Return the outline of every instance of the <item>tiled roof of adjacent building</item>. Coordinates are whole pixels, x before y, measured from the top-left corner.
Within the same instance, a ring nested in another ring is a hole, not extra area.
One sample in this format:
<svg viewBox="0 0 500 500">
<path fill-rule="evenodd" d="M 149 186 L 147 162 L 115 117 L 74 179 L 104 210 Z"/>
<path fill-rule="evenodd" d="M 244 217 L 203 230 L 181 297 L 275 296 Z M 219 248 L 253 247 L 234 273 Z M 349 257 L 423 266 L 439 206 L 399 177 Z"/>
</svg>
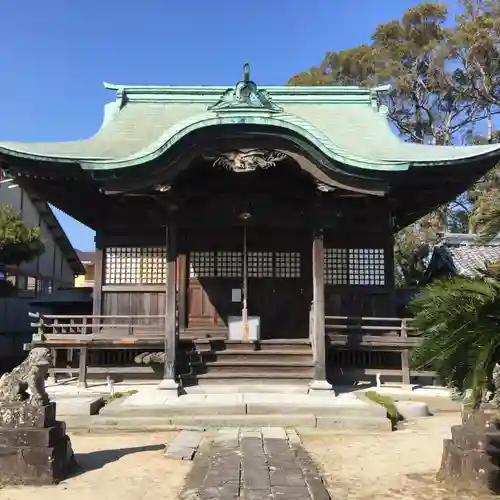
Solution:
<svg viewBox="0 0 500 500">
<path fill-rule="evenodd" d="M 500 260 L 500 246 L 482 246 L 466 246 L 447 249 L 449 253 L 457 275 L 471 277 L 477 275 L 478 269 L 484 269 L 486 265 Z"/>
<path fill-rule="evenodd" d="M 434 249 L 427 270 L 427 280 L 429 281 L 440 275 L 447 274 L 466 277 L 472 277 L 477 276 L 479 270 L 483 270 L 489 264 L 500 261 L 500 236 L 489 243 L 484 245 L 477 244 L 475 235 L 469 234 L 446 234 Z"/>
<path fill-rule="evenodd" d="M 91 251 L 81 251 L 77 250 L 77 254 L 80 260 L 83 264 L 93 264 L 95 260 L 95 252 Z"/>
</svg>

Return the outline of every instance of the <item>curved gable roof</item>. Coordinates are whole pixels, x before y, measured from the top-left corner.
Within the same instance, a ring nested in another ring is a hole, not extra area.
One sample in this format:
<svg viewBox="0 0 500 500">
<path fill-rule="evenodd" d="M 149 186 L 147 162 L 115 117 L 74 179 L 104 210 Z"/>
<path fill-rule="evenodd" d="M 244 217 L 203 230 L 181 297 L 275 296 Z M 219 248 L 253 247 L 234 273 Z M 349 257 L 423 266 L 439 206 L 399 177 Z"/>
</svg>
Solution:
<svg viewBox="0 0 500 500">
<path fill-rule="evenodd" d="M 42 161 L 78 163 L 85 169 L 111 169 L 144 163 L 161 154 L 191 131 L 222 124 L 275 126 L 287 129 L 303 136 L 331 159 L 359 168 L 390 171 L 405 170 L 412 166 L 428 166 L 460 163 L 482 157 L 500 156 L 500 145 L 472 146 L 438 146 L 411 144 L 400 140 L 390 128 L 384 107 L 379 106 L 378 94 L 387 88 L 365 89 L 354 87 L 299 87 L 279 86 L 258 88 L 253 82 L 244 79 L 233 88 L 200 86 L 194 87 L 155 87 L 104 85 L 117 93 L 117 100 L 108 106 L 104 123 L 94 136 L 85 140 L 57 143 L 0 142 L 0 153 Z"/>
</svg>

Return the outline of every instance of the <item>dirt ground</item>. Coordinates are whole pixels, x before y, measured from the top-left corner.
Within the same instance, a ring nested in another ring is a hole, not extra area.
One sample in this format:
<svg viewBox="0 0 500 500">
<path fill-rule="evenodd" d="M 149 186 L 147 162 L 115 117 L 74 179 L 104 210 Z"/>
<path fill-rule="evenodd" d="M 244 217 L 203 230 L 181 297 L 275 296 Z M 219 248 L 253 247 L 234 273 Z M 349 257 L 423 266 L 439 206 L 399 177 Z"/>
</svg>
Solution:
<svg viewBox="0 0 500 500">
<path fill-rule="evenodd" d="M 171 432 L 161 433 L 109 434 L 90 434 L 70 435 L 77 460 L 81 468 L 81 473 L 55 486 L 45 487 L 21 487 L 17 488 L 7 487 L 0 490 L 0 500 L 89 500 L 93 499 L 104 500 L 175 500 L 183 485 L 184 479 L 191 467 L 192 462 L 168 459 L 163 456 L 164 445 L 172 440 L 177 433 Z"/>
<path fill-rule="evenodd" d="M 390 434 L 348 434 L 338 435 L 316 431 L 300 432 L 304 446 L 315 460 L 327 483 L 332 498 L 355 500 L 480 500 L 500 497 L 480 496 L 475 493 L 452 490 L 435 481 L 435 475 L 440 466 L 444 439 L 451 437 L 450 427 L 460 423 L 460 415 L 456 413 L 443 413 L 407 424 L 404 429 Z"/>
</svg>

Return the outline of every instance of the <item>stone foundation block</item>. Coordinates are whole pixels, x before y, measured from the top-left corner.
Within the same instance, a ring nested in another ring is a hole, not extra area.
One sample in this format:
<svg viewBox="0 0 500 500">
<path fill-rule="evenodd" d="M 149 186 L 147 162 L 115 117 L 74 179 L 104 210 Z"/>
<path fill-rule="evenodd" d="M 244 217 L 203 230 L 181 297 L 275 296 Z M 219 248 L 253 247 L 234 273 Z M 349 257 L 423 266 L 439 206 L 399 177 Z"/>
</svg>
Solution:
<svg viewBox="0 0 500 500">
<path fill-rule="evenodd" d="M 76 465 L 69 437 L 64 435 L 50 446 L 0 446 L 0 485 L 48 485 L 56 483 L 68 476 Z M 45 429 L 33 431 L 43 433 Z M 44 438 L 37 438 L 38 442 Z"/>
<path fill-rule="evenodd" d="M 500 457 L 500 433 L 492 432 L 485 432 L 484 429 L 478 428 L 480 429 L 469 428 L 466 426 L 453 426 L 451 430 L 453 443 L 459 448 L 463 450 L 476 450 L 486 452 L 489 456 Z"/>
<path fill-rule="evenodd" d="M 494 409 L 483 409 L 476 411 L 470 409 L 466 407 L 462 407 L 462 425 L 471 425 L 477 427 L 489 428 L 495 431 L 500 429 L 500 422 L 498 416 L 498 412 Z"/>
<path fill-rule="evenodd" d="M 55 425 L 56 419 L 56 404 L 53 402 L 43 406 L 32 405 L 21 403 L 0 403 L 0 428 L 34 428 L 41 429 Z"/>
<path fill-rule="evenodd" d="M 4 447 L 53 447 L 61 439 L 65 437 L 66 433 L 66 423 L 58 421 L 53 426 L 41 429 L 20 428 L 16 429 L 12 428 L 0 428 L 0 449 Z"/>
<path fill-rule="evenodd" d="M 437 475 L 438 479 L 448 482 L 454 486 L 460 485 L 480 491 L 487 491 L 500 494 L 500 432 L 498 428 L 498 420 L 497 411 L 489 408 L 484 408 L 474 412 L 464 407 L 462 417 L 463 425 L 452 427 L 452 438 L 444 441 L 441 467 Z"/>
<path fill-rule="evenodd" d="M 66 424 L 56 420 L 56 406 L 54 402 L 44 406 L 31 405 L 24 402 L 17 403 L 0 403 L 0 487 L 4 485 L 47 485 L 56 483 L 67 477 L 76 466 L 75 460 L 70 440 L 66 433 Z"/>
<path fill-rule="evenodd" d="M 438 479 L 450 482 L 455 485 L 459 484 L 482 491 L 500 492 L 500 468 L 498 463 L 492 462 L 491 458 L 486 452 L 477 450 L 464 450 L 460 448 L 451 440 L 445 440 L 441 467 L 437 475 Z"/>
</svg>

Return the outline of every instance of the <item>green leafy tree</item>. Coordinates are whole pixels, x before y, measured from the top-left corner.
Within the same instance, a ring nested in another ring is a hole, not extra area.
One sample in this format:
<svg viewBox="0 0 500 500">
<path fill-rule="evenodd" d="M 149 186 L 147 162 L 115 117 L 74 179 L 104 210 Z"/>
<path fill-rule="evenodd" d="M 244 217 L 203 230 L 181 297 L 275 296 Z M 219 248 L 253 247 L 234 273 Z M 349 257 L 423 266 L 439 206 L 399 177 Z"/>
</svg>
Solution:
<svg viewBox="0 0 500 500">
<path fill-rule="evenodd" d="M 30 261 L 43 253 L 45 249 L 44 245 L 40 237 L 40 230 L 37 228 L 27 228 L 12 206 L 4 204 L 0 204 L 0 272 L 5 275 L 6 266 L 16 266 L 24 262 Z M 12 290 L 11 284 L 3 279 L 0 282 L 0 296 L 10 294 Z"/>
<path fill-rule="evenodd" d="M 473 231 L 478 235 L 478 239 L 480 243 L 487 243 L 500 234 L 500 166 L 497 166 L 486 174 L 483 178 L 470 189 L 468 193 L 469 198 L 473 207 L 470 220 Z M 477 144 L 484 143 L 500 143 L 500 131 L 494 131 L 489 138 L 479 136 L 473 138 L 473 142 Z"/>
<path fill-rule="evenodd" d="M 463 0 L 461 12 L 454 27 L 447 28 L 448 12 L 446 3 L 424 2 L 409 10 L 399 19 L 378 26 L 372 36 L 372 43 L 337 52 L 327 52 L 321 64 L 290 79 L 289 85 L 352 85 L 373 86 L 391 83 L 391 91 L 380 96 L 389 109 L 388 117 L 393 128 L 408 142 L 448 145 L 469 142 L 479 124 L 488 123 L 488 138 L 493 137 L 493 117 L 498 111 L 498 83 L 500 72 L 497 55 L 500 45 L 498 35 L 500 0 Z M 451 203 L 437 208 L 431 213 L 396 235 L 395 250 L 396 279 L 399 285 L 414 285 L 420 281 L 425 264 L 426 251 L 445 231 L 469 232 L 473 218 L 479 224 L 485 211 L 476 211 L 471 193 L 465 193 Z M 476 200 L 480 200 L 487 206 L 484 187 L 476 189 Z"/>
<path fill-rule="evenodd" d="M 409 307 L 414 317 L 414 325 L 422 339 L 421 344 L 413 351 L 412 361 L 416 369 L 427 369 L 436 371 L 446 385 L 460 390 L 473 389 L 473 406 L 478 407 L 485 390 L 491 387 L 491 376 L 494 365 L 500 358 L 500 269 L 498 265 L 490 267 L 475 278 L 455 278 L 437 281 L 424 288 L 411 303 Z"/>
</svg>

